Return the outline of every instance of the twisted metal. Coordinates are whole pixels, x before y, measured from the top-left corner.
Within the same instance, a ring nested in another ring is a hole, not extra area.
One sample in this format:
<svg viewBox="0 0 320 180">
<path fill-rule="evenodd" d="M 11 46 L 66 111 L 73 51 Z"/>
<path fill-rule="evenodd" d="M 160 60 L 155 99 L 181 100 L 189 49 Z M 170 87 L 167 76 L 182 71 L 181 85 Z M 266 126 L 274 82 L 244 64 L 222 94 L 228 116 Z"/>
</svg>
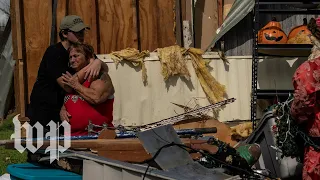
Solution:
<svg viewBox="0 0 320 180">
<path fill-rule="evenodd" d="M 192 116 L 196 117 L 200 115 L 199 114 L 210 109 L 214 109 L 218 108 L 227 104 L 229 104 L 235 101 L 235 98 L 231 98 L 226 100 L 225 100 L 217 103 L 202 107 L 177 115 L 154 123 L 152 123 L 138 127 L 137 126 L 136 131 L 144 131 L 155 128 L 156 127 L 170 124 L 174 124 L 183 120 L 186 119 L 187 116 Z"/>
</svg>

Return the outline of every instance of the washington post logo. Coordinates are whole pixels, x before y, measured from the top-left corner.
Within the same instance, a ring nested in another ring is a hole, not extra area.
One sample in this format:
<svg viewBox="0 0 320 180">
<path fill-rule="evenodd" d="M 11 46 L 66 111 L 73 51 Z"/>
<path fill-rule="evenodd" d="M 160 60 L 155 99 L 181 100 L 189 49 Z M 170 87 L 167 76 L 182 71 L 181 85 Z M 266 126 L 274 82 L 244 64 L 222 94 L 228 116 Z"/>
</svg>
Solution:
<svg viewBox="0 0 320 180">
<path fill-rule="evenodd" d="M 50 153 L 50 164 L 55 160 L 59 160 L 59 154 L 64 152 L 71 147 L 71 139 L 66 137 L 68 136 L 70 137 L 71 128 L 68 122 L 64 121 L 60 124 L 56 124 L 55 122 L 51 121 L 46 125 L 49 126 L 49 132 L 46 133 L 44 139 L 44 129 L 42 125 L 38 122 L 32 127 L 27 121 L 22 126 L 18 118 L 19 114 L 13 118 L 14 130 L 15 128 L 14 134 L 11 135 L 11 139 L 14 139 L 14 148 L 22 154 L 26 149 L 33 153 L 37 152 L 41 148 L 45 142 L 50 144 L 45 148 L 45 154 Z M 63 145 L 60 145 L 59 136 L 59 128 L 63 126 L 64 132 Z M 26 131 L 26 139 L 21 139 L 21 130 L 23 127 Z M 37 133 L 37 137 L 33 138 L 33 133 L 35 130 Z M 25 143 L 25 148 L 22 144 L 23 140 Z M 36 146 L 33 145 L 36 144 Z"/>
</svg>

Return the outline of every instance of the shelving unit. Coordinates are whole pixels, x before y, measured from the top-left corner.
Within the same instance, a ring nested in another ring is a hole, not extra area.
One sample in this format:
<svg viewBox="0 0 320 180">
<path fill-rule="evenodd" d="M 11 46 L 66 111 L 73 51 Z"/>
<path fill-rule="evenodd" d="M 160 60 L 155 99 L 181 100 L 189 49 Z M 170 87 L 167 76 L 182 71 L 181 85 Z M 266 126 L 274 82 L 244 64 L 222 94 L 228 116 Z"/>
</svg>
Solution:
<svg viewBox="0 0 320 180">
<path fill-rule="evenodd" d="M 312 2 L 314 4 L 307 4 L 302 0 L 278 0 L 280 1 L 272 0 L 255 0 L 254 12 L 253 19 L 253 47 L 252 76 L 252 86 L 251 109 L 251 119 L 253 123 L 253 128 L 256 128 L 257 102 L 258 99 L 268 99 L 276 96 L 280 97 L 284 97 L 289 95 L 294 90 L 269 90 L 257 89 L 258 69 L 259 60 L 259 56 L 268 56 L 291 57 L 306 57 L 310 55 L 311 51 L 312 45 L 306 44 L 258 44 L 258 31 L 260 30 L 259 23 L 259 18 L 260 14 L 265 14 L 269 13 L 276 14 L 320 14 L 320 9 L 307 9 L 309 8 L 313 8 L 318 5 L 320 5 L 320 2 L 315 0 L 308 0 L 308 2 Z M 288 8 L 280 9 L 272 9 L 265 5 L 292 5 L 297 8 L 292 9 Z"/>
</svg>

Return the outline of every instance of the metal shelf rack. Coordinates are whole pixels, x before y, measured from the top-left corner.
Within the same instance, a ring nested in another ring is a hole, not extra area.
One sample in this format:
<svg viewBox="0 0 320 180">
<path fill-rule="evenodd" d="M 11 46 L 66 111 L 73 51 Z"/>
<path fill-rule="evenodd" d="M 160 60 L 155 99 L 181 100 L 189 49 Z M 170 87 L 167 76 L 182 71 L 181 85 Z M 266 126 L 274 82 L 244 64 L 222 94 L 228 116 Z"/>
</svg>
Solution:
<svg viewBox="0 0 320 180">
<path fill-rule="evenodd" d="M 259 22 L 259 18 L 260 14 L 272 13 L 273 14 L 320 14 L 320 9 L 315 9 L 316 6 L 320 7 L 320 1 L 314 0 L 307 0 L 308 2 L 307 4 L 305 0 L 266 0 L 255 0 L 255 4 L 253 14 L 253 37 L 252 70 L 252 85 L 251 108 L 251 119 L 253 123 L 253 130 L 256 126 L 257 114 L 257 99 L 263 99 L 278 96 L 284 97 L 293 92 L 292 90 L 269 90 L 257 89 L 258 69 L 259 60 L 259 56 L 267 56 L 298 57 L 307 57 L 311 51 L 312 45 L 302 44 L 280 44 L 274 45 L 262 44 L 258 44 L 258 40 Z M 272 9 L 265 5 L 280 5 L 295 6 L 295 9 L 289 8 Z"/>
</svg>

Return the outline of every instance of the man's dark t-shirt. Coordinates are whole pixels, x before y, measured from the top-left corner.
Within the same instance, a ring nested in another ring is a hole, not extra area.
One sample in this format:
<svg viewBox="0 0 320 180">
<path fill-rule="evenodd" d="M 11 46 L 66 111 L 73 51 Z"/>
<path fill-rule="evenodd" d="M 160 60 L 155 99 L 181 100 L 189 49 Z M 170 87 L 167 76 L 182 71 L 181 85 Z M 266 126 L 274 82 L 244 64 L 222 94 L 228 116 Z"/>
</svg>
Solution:
<svg viewBox="0 0 320 180">
<path fill-rule="evenodd" d="M 59 113 L 62 106 L 65 93 L 65 91 L 61 88 L 57 82 L 57 79 L 63 75 L 61 74 L 72 70 L 68 68 L 68 61 L 69 57 L 68 52 L 64 47 L 61 42 L 58 43 L 49 47 L 48 47 L 43 57 L 39 67 L 37 79 L 34 85 L 30 98 L 30 103 L 27 114 L 27 117 L 29 117 L 31 126 L 37 122 L 41 123 L 45 127 L 52 120 L 56 122 L 60 121 Z"/>
</svg>

